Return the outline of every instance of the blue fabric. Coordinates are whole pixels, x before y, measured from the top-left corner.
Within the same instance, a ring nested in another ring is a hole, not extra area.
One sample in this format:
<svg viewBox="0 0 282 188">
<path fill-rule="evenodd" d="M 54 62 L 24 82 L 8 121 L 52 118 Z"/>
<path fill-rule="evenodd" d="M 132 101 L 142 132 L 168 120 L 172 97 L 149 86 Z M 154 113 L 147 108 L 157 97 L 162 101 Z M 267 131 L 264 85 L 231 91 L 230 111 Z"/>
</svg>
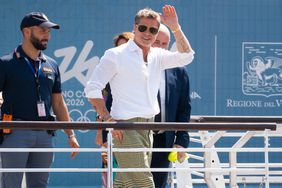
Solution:
<svg viewBox="0 0 282 188">
<path fill-rule="evenodd" d="M 3 95 L 4 102 L 1 108 L 2 113 L 12 114 L 14 118 L 18 118 L 24 120 L 34 121 L 41 120 L 46 120 L 46 118 L 39 118 L 37 111 L 37 105 L 38 97 L 34 75 L 25 59 L 26 57 L 30 61 L 34 63 L 34 61 L 27 56 L 22 49 L 20 45 L 15 51 L 9 55 L 1 57 L 0 62 L 0 91 L 3 91 L 2 95 Z M 49 117 L 51 108 L 51 97 L 52 93 L 60 93 L 61 89 L 60 76 L 58 67 L 54 60 L 45 55 L 41 54 L 41 74 L 39 75 L 40 91 L 41 99 L 44 101 L 45 105 L 46 116 Z"/>
<path fill-rule="evenodd" d="M 2 166 L 4 168 L 48 168 L 51 166 L 53 158 L 53 152 L 1 152 Z M 45 131 L 18 130 L 13 130 L 13 133 L 9 135 L 5 135 L 5 139 L 0 148 L 53 148 L 52 140 L 52 136 Z M 49 174 L 48 172 L 38 172 L 36 173 L 26 173 L 27 187 L 32 188 L 45 188 L 47 184 L 48 180 Z M 2 174 L 2 187 L 5 188 L 20 188 L 21 186 L 23 174 L 22 172 L 12 173 L 7 172 Z"/>
</svg>

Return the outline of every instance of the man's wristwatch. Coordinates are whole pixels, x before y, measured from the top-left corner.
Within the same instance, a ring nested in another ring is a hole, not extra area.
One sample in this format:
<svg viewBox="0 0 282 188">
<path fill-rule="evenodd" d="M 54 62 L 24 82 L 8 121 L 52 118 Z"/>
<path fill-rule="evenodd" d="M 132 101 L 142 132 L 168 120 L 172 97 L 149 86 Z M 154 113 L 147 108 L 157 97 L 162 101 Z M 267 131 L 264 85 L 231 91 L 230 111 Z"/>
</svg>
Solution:
<svg viewBox="0 0 282 188">
<path fill-rule="evenodd" d="M 109 115 L 108 117 L 104 118 L 103 118 L 99 115 L 96 116 L 96 121 L 100 122 L 104 122 L 111 121 L 113 118 Z"/>
</svg>

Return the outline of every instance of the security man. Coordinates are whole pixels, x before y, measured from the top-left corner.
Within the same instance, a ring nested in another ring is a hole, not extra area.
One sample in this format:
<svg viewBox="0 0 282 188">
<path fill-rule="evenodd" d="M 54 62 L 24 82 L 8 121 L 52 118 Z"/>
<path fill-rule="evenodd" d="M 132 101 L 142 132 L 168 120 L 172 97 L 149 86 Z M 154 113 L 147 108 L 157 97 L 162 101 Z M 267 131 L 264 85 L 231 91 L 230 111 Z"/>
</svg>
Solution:
<svg viewBox="0 0 282 188">
<path fill-rule="evenodd" d="M 50 36 L 51 28 L 59 29 L 59 25 L 49 21 L 45 14 L 38 12 L 33 12 L 26 15 L 22 20 L 20 27 L 23 37 L 22 43 L 9 55 L 4 56 L 0 58 L 0 92 L 3 91 L 3 104 L 1 108 L 2 117 L 3 121 L 50 121 L 52 116 L 51 109 L 59 121 L 70 121 L 68 110 L 61 93 L 61 83 L 60 74 L 58 66 L 54 60 L 41 52 L 46 49 Z M 52 132 L 44 130 L 16 130 L 4 129 L 4 140 L 0 148 L 52 148 Z M 49 168 L 53 160 L 53 152 L 1 152 L 2 168 Z M 46 188 L 49 176 L 49 172 L 37 172 L 35 173 L 26 173 L 26 182 L 28 188 Z M 20 188 L 23 176 L 21 171 L 16 173 L 3 173 L 2 184 L 2 188 Z M 68 135 L 70 147 L 75 148 L 79 147 L 73 130 L 69 129 L 64 131 Z M 74 157 L 78 154 L 74 152 L 70 155 Z"/>
</svg>

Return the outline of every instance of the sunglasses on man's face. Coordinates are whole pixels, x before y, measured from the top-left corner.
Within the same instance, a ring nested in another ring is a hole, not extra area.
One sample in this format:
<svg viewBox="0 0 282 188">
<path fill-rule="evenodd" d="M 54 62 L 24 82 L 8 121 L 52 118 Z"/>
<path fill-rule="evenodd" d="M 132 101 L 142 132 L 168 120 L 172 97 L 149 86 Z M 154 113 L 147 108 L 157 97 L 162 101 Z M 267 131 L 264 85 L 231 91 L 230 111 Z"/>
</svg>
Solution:
<svg viewBox="0 0 282 188">
<path fill-rule="evenodd" d="M 149 28 L 147 26 L 143 25 L 138 25 L 138 31 L 140 32 L 144 32 Z M 156 35 L 158 32 L 158 28 L 150 27 L 149 30 L 151 34 Z"/>
</svg>

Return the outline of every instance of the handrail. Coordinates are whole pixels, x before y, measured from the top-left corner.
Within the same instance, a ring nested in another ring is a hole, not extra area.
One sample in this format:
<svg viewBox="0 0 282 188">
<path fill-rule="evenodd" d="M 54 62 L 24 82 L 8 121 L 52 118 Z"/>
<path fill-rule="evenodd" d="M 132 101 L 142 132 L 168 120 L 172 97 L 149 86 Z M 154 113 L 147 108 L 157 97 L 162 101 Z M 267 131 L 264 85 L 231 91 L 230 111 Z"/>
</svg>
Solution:
<svg viewBox="0 0 282 188">
<path fill-rule="evenodd" d="M 113 152 L 153 152 L 169 152 L 173 151 L 182 152 L 190 152 L 190 153 L 194 152 L 201 153 L 206 151 L 209 152 L 215 151 L 218 152 L 222 152 L 239 151 L 243 153 L 251 152 L 255 153 L 264 152 L 263 148 L 252 147 L 244 148 L 237 148 L 221 147 L 219 148 L 205 148 L 205 150 L 202 149 L 204 148 L 113 148 Z M 0 152 L 104 152 L 108 150 L 106 149 L 94 148 L 0 148 Z M 268 148 L 269 152 L 276 152 L 281 153 L 282 149 L 280 148 Z"/>
<path fill-rule="evenodd" d="M 108 146 L 107 150 L 110 162 L 113 152 L 124 152 L 122 148 L 113 148 L 111 139 L 113 138 L 111 132 L 113 129 L 126 130 L 182 130 L 186 131 L 195 130 L 228 131 L 226 130 L 235 131 L 237 130 L 242 131 L 264 131 L 264 138 L 268 139 L 269 130 L 273 131 L 280 128 L 277 125 L 282 123 L 282 118 L 273 116 L 264 117 L 262 116 L 258 117 L 254 116 L 201 116 L 197 117 L 196 122 L 193 116 L 191 122 L 187 123 L 155 123 L 139 122 L 135 123 L 129 122 L 72 122 L 61 121 L 59 122 L 49 121 L 13 121 L 7 122 L 0 121 L 0 129 L 6 129 L 4 128 L 15 129 L 49 130 L 66 129 L 95 130 L 96 129 L 105 129 L 109 130 L 108 139 Z M 239 168 L 232 166 L 228 169 L 224 168 L 216 168 L 212 166 L 208 168 L 192 168 L 187 170 L 193 172 L 204 172 L 207 174 L 213 171 L 213 174 L 229 174 L 231 179 L 237 178 L 236 176 L 238 172 L 249 174 L 249 169 Z M 212 152 L 216 151 L 220 152 L 226 149 L 236 153 L 237 152 L 265 152 L 265 160 L 268 164 L 268 152 L 281 152 L 281 150 L 274 148 L 265 147 L 264 149 L 250 148 L 209 148 L 205 148 L 205 152 Z M 108 173 L 108 183 L 109 187 L 112 187 L 113 179 L 113 172 L 126 171 L 153 171 L 156 169 L 113 169 L 112 163 L 109 163 L 107 171 Z M 266 165 L 263 169 L 251 169 L 250 172 L 260 174 L 261 170 L 265 175 L 266 182 L 266 187 L 269 187 L 269 176 L 274 174 L 269 169 L 270 165 Z M 126 149 L 126 152 L 134 152 L 134 149 Z M 157 171 L 173 171 L 173 170 L 158 169 Z M 151 148 L 138 148 L 141 150 L 151 150 Z M 99 169 L 90 169 L 98 173 Z M 193 152 L 194 148 L 190 148 L 190 152 Z M 229 185 L 235 185 L 235 183 L 233 184 L 231 180 Z M 30 169 L 20 169 L 25 171 Z M 177 169 L 186 171 L 187 169 Z M 3 170 L 10 170 L 11 169 L 2 169 Z M 52 169 L 45 169 L 48 170 L 52 171 Z M 279 170 L 279 175 L 282 173 Z M 63 152 L 69 151 L 67 149 Z M 62 169 L 55 169 L 59 171 Z M 268 142 L 264 143 L 268 145 Z M 180 148 L 176 150 L 180 150 Z"/>
<path fill-rule="evenodd" d="M 264 129 L 276 130 L 276 123 L 262 122 L 258 123 L 254 122 L 246 122 L 240 123 L 242 122 L 232 123 L 206 123 L 208 122 L 200 123 L 167 123 L 159 122 L 161 123 L 138 122 L 133 122 L 135 123 L 129 122 L 72 122 L 60 121 L 56 122 L 52 121 L 0 121 L 0 129 L 30 129 L 45 130 L 49 129 L 53 130 L 58 129 L 78 129 L 82 130 L 97 129 L 107 129 L 107 128 L 123 130 L 127 129 L 128 130 L 182 130 L 186 131 L 191 130 L 217 130 L 215 131 L 222 130 L 266 130 Z"/>
<path fill-rule="evenodd" d="M 195 148 L 188 148 L 190 149 L 184 148 L 172 148 L 174 149 L 168 148 L 164 148 L 160 149 L 156 148 L 150 149 L 152 148 L 113 148 L 113 151 L 116 152 L 148 152 L 152 151 L 157 152 L 168 152 L 172 151 L 183 152 L 205 152 L 201 149 Z M 262 152 L 265 150 L 261 148 L 252 147 L 254 148 L 247 147 L 249 148 L 231 148 L 223 147 L 221 148 L 205 148 L 205 151 L 210 152 L 214 151 L 219 152 L 228 152 L 233 151 L 248 152 Z M 270 148 L 269 151 L 272 152 L 282 152 L 282 150 L 278 148 Z"/>
<path fill-rule="evenodd" d="M 282 123 L 282 116 L 191 116 L 191 121 L 196 122 L 269 122 Z"/>
</svg>

